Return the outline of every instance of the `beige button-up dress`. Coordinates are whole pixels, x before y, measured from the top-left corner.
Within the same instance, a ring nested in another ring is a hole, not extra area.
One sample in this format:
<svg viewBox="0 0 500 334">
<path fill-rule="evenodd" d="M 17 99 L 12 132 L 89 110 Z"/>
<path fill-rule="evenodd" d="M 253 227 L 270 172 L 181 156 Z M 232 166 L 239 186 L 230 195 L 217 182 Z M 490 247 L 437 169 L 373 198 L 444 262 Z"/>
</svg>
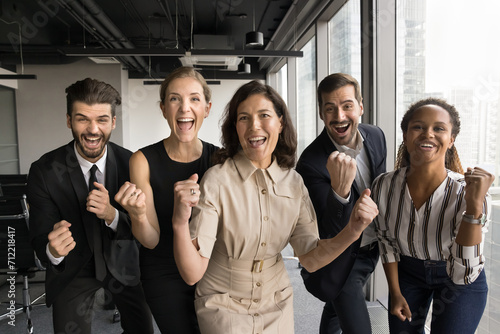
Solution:
<svg viewBox="0 0 500 334">
<path fill-rule="evenodd" d="M 315 213 L 306 188 L 299 174 L 293 170 L 280 168 L 275 160 L 267 170 L 257 169 L 241 151 L 232 159 L 228 159 L 224 164 L 215 166 L 207 171 L 202 181 L 200 202 L 194 210 L 190 226 L 192 239 L 198 238 L 200 255 L 210 259 L 207 271 L 197 286 L 195 306 L 202 334 L 247 334 L 294 333 L 293 304 L 293 291 L 280 253 L 289 242 L 297 255 L 303 255 L 317 246 L 318 234 Z"/>
</svg>

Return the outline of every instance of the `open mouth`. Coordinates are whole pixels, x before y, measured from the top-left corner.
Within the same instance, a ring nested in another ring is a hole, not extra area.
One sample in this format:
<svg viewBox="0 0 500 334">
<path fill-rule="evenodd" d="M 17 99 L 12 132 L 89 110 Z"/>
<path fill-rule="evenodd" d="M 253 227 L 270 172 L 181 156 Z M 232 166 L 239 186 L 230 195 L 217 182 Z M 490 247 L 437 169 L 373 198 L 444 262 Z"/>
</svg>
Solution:
<svg viewBox="0 0 500 334">
<path fill-rule="evenodd" d="M 102 137 L 93 137 L 85 136 L 84 134 L 83 139 L 85 146 L 89 149 L 94 149 L 99 147 L 102 139 Z"/>
<path fill-rule="evenodd" d="M 194 123 L 194 119 L 190 118 L 181 118 L 177 119 L 177 124 L 180 130 L 183 131 L 188 131 L 193 127 Z"/>
<path fill-rule="evenodd" d="M 260 137 L 255 137 L 249 138 L 249 140 L 250 146 L 255 148 L 260 146 L 263 145 L 266 140 L 266 137 L 262 136 L 258 136 Z"/>
<path fill-rule="evenodd" d="M 346 133 L 350 126 L 350 124 L 348 123 L 342 123 L 344 124 L 335 125 L 334 128 L 337 133 L 342 134 Z"/>
<path fill-rule="evenodd" d="M 432 150 L 435 146 L 434 144 L 428 143 L 422 143 L 418 146 L 422 149 L 425 150 Z"/>
</svg>

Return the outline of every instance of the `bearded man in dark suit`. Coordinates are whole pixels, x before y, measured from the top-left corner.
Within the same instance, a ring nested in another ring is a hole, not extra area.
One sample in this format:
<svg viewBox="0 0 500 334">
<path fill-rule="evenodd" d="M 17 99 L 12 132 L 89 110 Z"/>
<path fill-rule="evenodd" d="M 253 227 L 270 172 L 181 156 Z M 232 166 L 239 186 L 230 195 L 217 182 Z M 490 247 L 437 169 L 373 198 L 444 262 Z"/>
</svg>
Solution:
<svg viewBox="0 0 500 334">
<path fill-rule="evenodd" d="M 342 73 L 335 73 L 324 78 L 318 86 L 319 115 L 325 126 L 322 132 L 304 151 L 299 159 L 296 169 L 303 178 L 317 215 L 320 238 L 332 238 L 346 226 L 355 203 L 364 189 L 371 187 L 371 182 L 380 174 L 386 172 L 386 146 L 385 137 L 381 129 L 373 125 L 358 123 L 364 112 L 360 87 L 355 77 Z M 356 333 L 363 334 L 371 333 L 370 320 L 365 299 L 364 286 L 376 266 L 379 255 L 377 240 L 373 224 L 370 224 L 364 231 L 361 238 L 355 242 L 334 261 L 315 273 L 302 272 L 308 290 L 321 300 L 326 301 L 321 319 L 320 334 Z"/>
<path fill-rule="evenodd" d="M 39 259 L 46 265 L 46 304 L 53 307 L 54 333 L 90 333 L 93 314 L 93 307 L 96 291 L 102 287 L 106 296 L 112 299 L 121 314 L 121 324 L 125 333 L 153 333 L 152 319 L 140 282 L 138 246 L 132 235 L 129 216 L 114 200 L 114 196 L 122 184 L 129 179 L 129 160 L 131 152 L 109 141 L 112 132 L 116 124 L 115 109 L 121 102 L 120 94 L 110 85 L 100 81 L 88 78 L 77 82 L 66 88 L 67 110 L 67 126 L 71 129 L 74 139 L 68 144 L 45 154 L 31 166 L 28 178 L 28 200 L 30 207 L 30 231 L 32 243 Z"/>
</svg>

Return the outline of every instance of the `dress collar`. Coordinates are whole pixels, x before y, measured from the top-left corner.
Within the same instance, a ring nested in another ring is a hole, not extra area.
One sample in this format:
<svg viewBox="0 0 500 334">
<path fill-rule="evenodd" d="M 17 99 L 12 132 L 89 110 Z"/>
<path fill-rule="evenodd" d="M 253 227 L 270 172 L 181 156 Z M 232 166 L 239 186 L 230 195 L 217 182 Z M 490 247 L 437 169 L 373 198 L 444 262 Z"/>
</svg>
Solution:
<svg viewBox="0 0 500 334">
<path fill-rule="evenodd" d="M 260 169 L 254 166 L 251 161 L 247 158 L 241 149 L 233 158 L 236 168 L 241 177 L 244 181 L 248 180 L 257 170 L 261 170 L 263 172 L 268 174 L 272 181 L 276 183 L 279 178 L 279 176 L 282 171 L 281 167 L 279 166 L 275 157 L 273 157 L 273 161 L 269 167 L 265 169 Z"/>
</svg>

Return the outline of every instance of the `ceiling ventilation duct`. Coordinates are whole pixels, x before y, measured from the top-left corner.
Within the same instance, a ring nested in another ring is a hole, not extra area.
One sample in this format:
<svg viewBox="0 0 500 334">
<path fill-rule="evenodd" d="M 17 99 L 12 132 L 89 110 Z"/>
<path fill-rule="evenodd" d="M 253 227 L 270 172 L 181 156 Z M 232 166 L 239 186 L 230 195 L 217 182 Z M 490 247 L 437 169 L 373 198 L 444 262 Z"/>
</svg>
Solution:
<svg viewBox="0 0 500 334">
<path fill-rule="evenodd" d="M 186 55 L 186 56 L 179 58 L 183 66 L 198 67 L 215 67 L 221 69 L 225 69 L 235 71 L 238 69 L 238 65 L 242 59 L 236 56 L 216 56 L 200 55 L 194 56 Z"/>
<path fill-rule="evenodd" d="M 118 64 L 120 63 L 116 58 L 112 57 L 87 57 L 95 63 L 98 64 Z"/>
<path fill-rule="evenodd" d="M 187 51 L 186 56 L 179 58 L 183 66 L 200 67 L 212 67 L 220 69 L 225 69 L 235 71 L 238 69 L 238 65 L 241 61 L 241 57 L 236 56 L 200 55 L 192 56 Z M 193 49 L 200 50 L 208 49 L 209 50 L 213 49 L 222 50 L 234 50 L 234 46 L 230 42 L 229 36 L 223 35 L 202 35 L 198 34 L 193 36 Z"/>
</svg>

